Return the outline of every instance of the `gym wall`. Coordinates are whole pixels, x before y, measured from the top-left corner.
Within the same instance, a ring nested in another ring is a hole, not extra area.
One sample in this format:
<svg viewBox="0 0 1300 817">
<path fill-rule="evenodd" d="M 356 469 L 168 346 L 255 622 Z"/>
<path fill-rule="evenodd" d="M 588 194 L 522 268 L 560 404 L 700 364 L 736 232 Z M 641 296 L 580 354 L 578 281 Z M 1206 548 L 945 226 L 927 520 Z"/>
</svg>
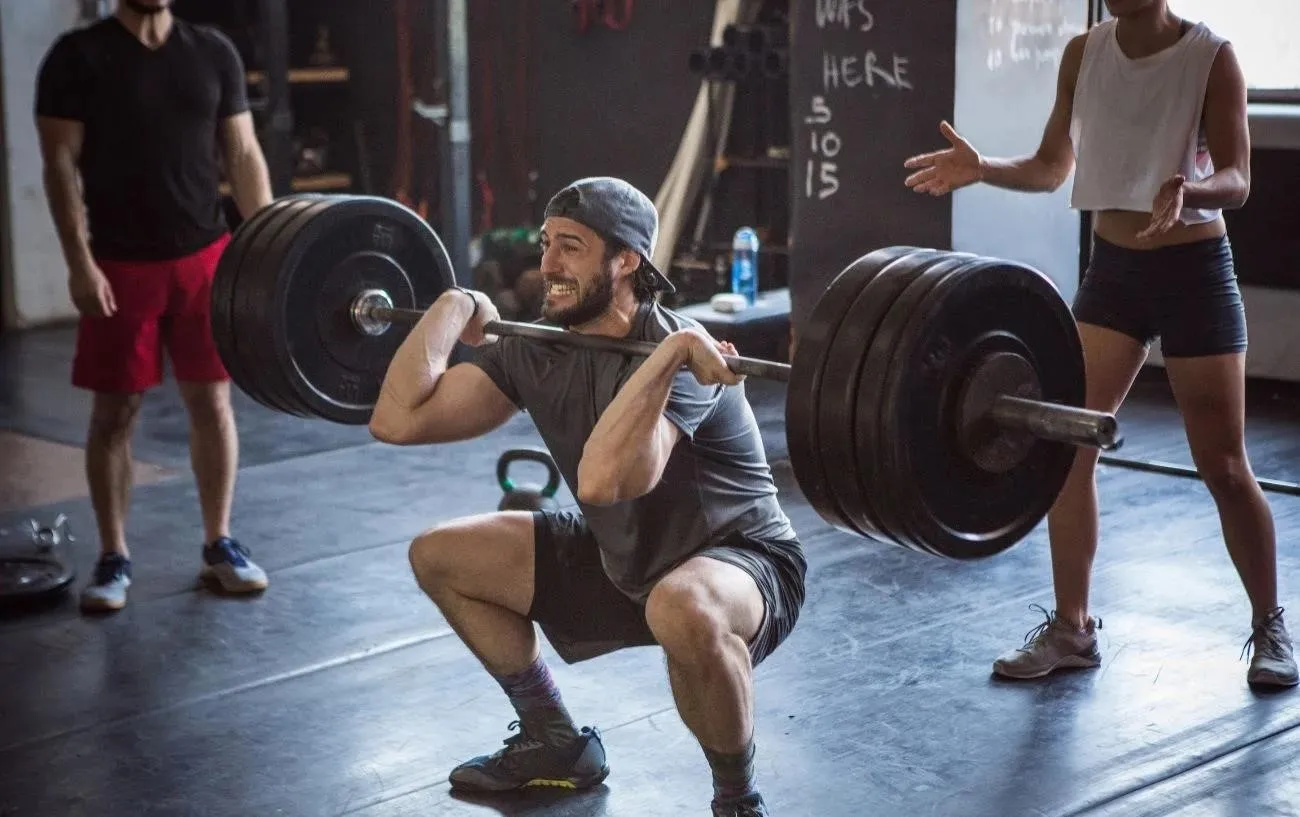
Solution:
<svg viewBox="0 0 1300 817">
<path fill-rule="evenodd" d="M 863 8 L 857 3 L 818 2 L 796 5 L 792 63 L 791 75 L 793 288 L 805 303 L 857 254 L 891 243 L 920 243 L 1022 259 L 1048 272 L 1068 299 L 1078 283 L 1081 220 L 1068 207 L 1068 186 L 1047 197 L 984 189 L 963 190 L 948 200 L 918 196 L 903 188 L 903 156 L 942 145 L 937 122 L 946 116 L 981 149 L 999 153 L 1027 152 L 1036 146 L 1053 92 L 1058 49 L 1087 18 L 1088 0 L 1027 4 L 1001 0 L 957 0 L 916 0 L 948 13 L 892 15 L 878 9 L 865 33 L 866 18 L 819 28 L 816 10 Z M 700 83 L 686 68 L 688 52 L 707 41 L 714 3 L 636 3 L 627 28 L 613 31 L 597 18 L 581 33 L 569 3 L 492 1 L 470 3 L 470 96 L 475 174 L 482 172 L 495 200 L 494 225 L 535 222 L 549 193 L 577 175 L 621 174 L 653 194 L 672 162 Z M 82 0 L 0 0 L 0 77 L 3 81 L 0 247 L 0 319 L 7 330 L 73 319 L 64 265 L 42 188 L 39 147 L 31 114 L 36 70 L 47 49 L 61 33 L 81 22 Z M 1296 259 L 1300 205 L 1283 183 L 1300 172 L 1300 105 L 1252 106 L 1254 188 L 1246 209 L 1229 215 L 1249 315 L 1252 349 L 1247 362 L 1251 375 L 1300 381 L 1300 328 L 1292 317 L 1300 302 L 1300 270 L 1293 261 L 1269 262 L 1270 257 Z M 353 43 L 376 43 L 358 77 L 376 192 L 389 195 L 395 127 L 389 2 L 337 30 Z M 858 83 L 825 93 L 825 57 L 855 58 L 858 71 L 869 52 L 881 71 L 903 57 L 911 89 Z M 810 135 L 833 129 L 840 143 L 837 193 L 824 201 L 806 195 L 802 170 L 810 159 Z M 417 95 L 428 98 L 435 69 L 427 0 L 414 0 L 412 36 Z M 436 205 L 436 140 L 416 126 L 415 156 Z M 827 98 L 834 126 L 819 129 L 809 106 L 817 95 Z M 483 226 L 483 187 L 473 180 L 473 229 Z M 1012 53 L 1010 31 L 1024 50 L 1026 29 L 1037 32 L 1026 52 Z M 1055 25 L 1015 18 L 1020 13 L 1046 14 Z"/>
<path fill-rule="evenodd" d="M 35 326 L 76 316 L 67 291 L 66 267 L 44 194 L 39 142 L 33 116 L 36 73 L 47 50 L 62 33 L 80 23 L 81 2 L 77 0 L 0 0 L 0 75 L 3 116 L 0 120 L 0 142 L 3 146 L 3 220 L 0 225 L 5 240 L 2 245 L 4 256 L 0 264 L 0 319 L 5 329 Z"/>
<path fill-rule="evenodd" d="M 671 165 L 699 89 L 701 79 L 688 70 L 689 51 L 707 43 L 714 14 L 714 2 L 635 2 L 626 28 L 614 31 L 598 18 L 589 20 L 586 31 L 579 31 L 579 20 L 568 2 L 492 2 L 470 2 L 470 95 L 475 173 L 484 173 L 495 201 L 492 221 L 496 226 L 538 222 L 547 199 L 566 183 L 581 176 L 614 175 L 628 179 L 653 199 Z M 481 226 L 482 198 L 474 182 L 474 226 Z M 622 20 L 624 2 L 609 3 L 616 23 Z M 529 173 L 537 173 L 531 201 Z"/>
</svg>

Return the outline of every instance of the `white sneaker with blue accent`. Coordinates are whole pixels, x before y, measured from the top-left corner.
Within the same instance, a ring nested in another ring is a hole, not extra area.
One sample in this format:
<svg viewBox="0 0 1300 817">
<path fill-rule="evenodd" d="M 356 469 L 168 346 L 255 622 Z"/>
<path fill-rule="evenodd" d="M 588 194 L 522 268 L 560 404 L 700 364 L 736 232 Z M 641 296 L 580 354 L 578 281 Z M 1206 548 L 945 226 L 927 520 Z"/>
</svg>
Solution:
<svg viewBox="0 0 1300 817">
<path fill-rule="evenodd" d="M 268 578 L 265 572 L 251 560 L 249 551 L 237 541 L 228 537 L 221 537 L 203 547 L 203 565 L 200 575 L 202 579 L 218 583 L 227 593 L 249 593 L 264 590 L 268 585 Z"/>
<path fill-rule="evenodd" d="M 88 612 L 99 612 L 121 610 L 127 603 L 127 589 L 131 583 L 131 564 L 129 558 L 117 553 L 101 554 L 96 564 L 90 583 L 83 589 L 80 600 L 82 610 Z"/>
</svg>

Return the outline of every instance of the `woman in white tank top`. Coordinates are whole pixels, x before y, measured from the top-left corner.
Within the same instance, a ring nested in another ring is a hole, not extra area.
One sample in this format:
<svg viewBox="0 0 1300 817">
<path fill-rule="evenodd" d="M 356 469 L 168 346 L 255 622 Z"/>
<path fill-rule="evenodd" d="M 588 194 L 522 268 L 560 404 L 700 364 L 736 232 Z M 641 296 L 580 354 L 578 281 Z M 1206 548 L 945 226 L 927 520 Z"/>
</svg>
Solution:
<svg viewBox="0 0 1300 817">
<path fill-rule="evenodd" d="M 1295 686 L 1300 679 L 1277 598 L 1275 544 L 1271 512 L 1249 464 L 1244 442 L 1245 320 L 1222 209 L 1242 207 L 1250 187 L 1250 151 L 1244 79 L 1232 46 L 1205 26 L 1180 19 L 1165 0 L 1105 0 L 1111 18 L 1070 41 L 1062 56 L 1055 103 L 1036 153 L 1013 158 L 985 158 L 945 121 L 939 128 L 952 147 L 908 158 L 906 184 L 917 192 L 941 195 L 977 182 L 1028 192 L 1055 191 L 1074 173 L 1071 207 L 1092 213 L 1093 252 L 1073 307 L 1086 357 L 1088 408 L 1117 412 L 1156 337 L 1160 338 L 1167 373 L 1182 415 L 1194 460 L 1218 507 L 1228 549 L 1252 605 L 1252 660 L 1246 676 L 1250 684 Z M 1037 678 L 1066 667 L 1099 666 L 1095 620 L 1088 614 L 1088 588 L 1099 528 L 1095 482 L 1096 450 L 1081 447 L 1074 468 L 1048 519 L 1057 607 L 1023 645 L 997 658 L 993 671 L 1011 678 Z"/>
</svg>

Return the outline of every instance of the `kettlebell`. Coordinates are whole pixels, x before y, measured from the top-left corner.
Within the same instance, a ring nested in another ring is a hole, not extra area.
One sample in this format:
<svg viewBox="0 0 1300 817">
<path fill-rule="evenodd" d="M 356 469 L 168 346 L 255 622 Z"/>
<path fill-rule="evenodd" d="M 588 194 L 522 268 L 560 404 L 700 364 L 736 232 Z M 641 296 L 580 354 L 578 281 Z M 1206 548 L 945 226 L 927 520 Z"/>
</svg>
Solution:
<svg viewBox="0 0 1300 817">
<path fill-rule="evenodd" d="M 497 510 L 558 510 L 559 504 L 554 497 L 560 485 L 561 476 L 559 470 L 552 457 L 544 450 L 536 448 L 519 448 L 508 450 L 501 455 L 497 464 L 497 479 L 504 493 Z M 534 483 L 517 483 L 508 476 L 510 464 L 517 461 L 531 461 L 543 464 L 548 469 L 548 479 L 545 485 L 540 487 Z"/>
</svg>

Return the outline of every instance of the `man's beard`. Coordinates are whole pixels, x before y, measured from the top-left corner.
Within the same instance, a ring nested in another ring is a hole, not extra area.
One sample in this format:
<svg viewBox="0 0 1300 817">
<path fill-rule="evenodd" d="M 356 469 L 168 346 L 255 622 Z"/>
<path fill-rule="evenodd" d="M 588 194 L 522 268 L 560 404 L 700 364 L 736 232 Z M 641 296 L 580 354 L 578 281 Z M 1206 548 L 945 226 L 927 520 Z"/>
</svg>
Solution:
<svg viewBox="0 0 1300 817">
<path fill-rule="evenodd" d="M 613 272 L 607 267 L 603 267 L 602 272 L 590 290 L 580 296 L 577 302 L 571 307 L 560 309 L 552 309 L 543 304 L 542 314 L 546 319 L 566 329 L 573 326 L 586 324 L 600 317 L 613 301 Z"/>
<path fill-rule="evenodd" d="M 169 8 L 170 3 L 166 3 L 158 6 L 145 5 L 137 0 L 120 0 L 121 3 L 128 9 L 139 15 L 148 16 L 162 13 Z"/>
</svg>

